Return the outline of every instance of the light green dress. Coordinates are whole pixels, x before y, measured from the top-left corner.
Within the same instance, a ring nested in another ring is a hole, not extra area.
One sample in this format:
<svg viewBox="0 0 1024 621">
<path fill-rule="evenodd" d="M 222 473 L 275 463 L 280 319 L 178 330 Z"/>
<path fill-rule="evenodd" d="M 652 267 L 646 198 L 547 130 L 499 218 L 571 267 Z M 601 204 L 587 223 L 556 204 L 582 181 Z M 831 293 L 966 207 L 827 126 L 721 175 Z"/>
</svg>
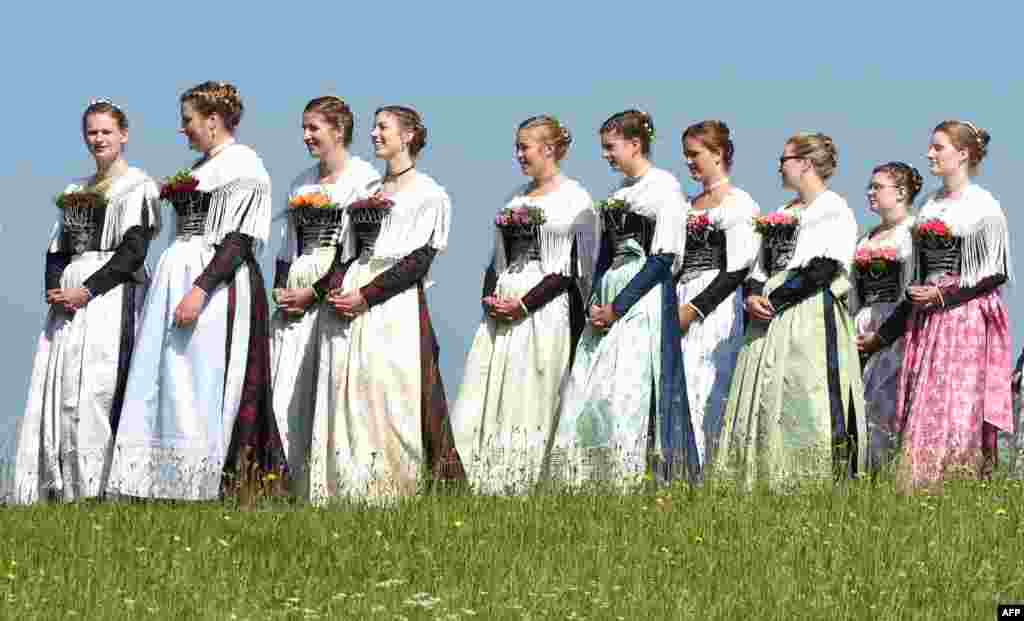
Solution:
<svg viewBox="0 0 1024 621">
<path fill-rule="evenodd" d="M 844 266 L 829 286 L 783 311 L 767 323 L 749 319 L 744 345 L 740 351 L 727 405 L 719 451 L 712 470 L 714 478 L 733 481 L 746 490 L 762 483 L 772 490 L 786 490 L 806 481 L 830 481 L 864 471 L 866 460 L 866 433 L 862 384 L 853 323 L 845 303 L 851 287 L 847 276 L 856 238 L 856 224 L 844 200 L 829 190 L 804 209 L 792 212 L 800 218 L 794 245 L 784 248 L 766 237 L 752 278 L 767 277 L 763 295 L 767 296 L 816 256 L 834 259 Z"/>
</svg>

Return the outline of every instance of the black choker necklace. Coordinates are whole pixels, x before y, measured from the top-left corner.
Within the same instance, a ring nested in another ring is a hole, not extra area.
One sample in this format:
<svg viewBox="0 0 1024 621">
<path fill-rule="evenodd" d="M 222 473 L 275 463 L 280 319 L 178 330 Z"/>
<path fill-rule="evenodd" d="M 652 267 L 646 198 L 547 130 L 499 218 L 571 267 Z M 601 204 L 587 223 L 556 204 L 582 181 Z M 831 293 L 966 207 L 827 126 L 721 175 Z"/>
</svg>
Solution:
<svg viewBox="0 0 1024 621">
<path fill-rule="evenodd" d="M 401 176 L 415 168 L 415 163 L 407 168 L 398 173 L 394 174 L 390 174 L 390 173 L 385 176 L 386 179 L 392 180 L 396 179 Z"/>
</svg>

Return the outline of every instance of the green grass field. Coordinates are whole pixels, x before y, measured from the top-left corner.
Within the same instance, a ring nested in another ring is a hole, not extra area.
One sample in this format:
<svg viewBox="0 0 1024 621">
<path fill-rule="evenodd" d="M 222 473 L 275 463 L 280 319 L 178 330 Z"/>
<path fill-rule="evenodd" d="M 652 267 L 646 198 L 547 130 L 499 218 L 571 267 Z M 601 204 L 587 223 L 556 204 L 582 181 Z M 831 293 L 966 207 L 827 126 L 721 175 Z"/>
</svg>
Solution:
<svg viewBox="0 0 1024 621">
<path fill-rule="evenodd" d="M 324 509 L 270 502 L 245 511 L 223 504 L 83 504 L 0 509 L 0 619 L 25 619 L 647 619 L 993 619 L 996 604 L 1024 600 L 1024 487 L 1017 481 L 955 483 L 939 496 L 900 496 L 888 485 L 862 481 L 842 487 L 787 495 L 739 495 L 725 490 L 676 488 L 633 494 L 538 494 L 527 497 L 422 496 L 385 509 L 345 504 Z"/>
</svg>

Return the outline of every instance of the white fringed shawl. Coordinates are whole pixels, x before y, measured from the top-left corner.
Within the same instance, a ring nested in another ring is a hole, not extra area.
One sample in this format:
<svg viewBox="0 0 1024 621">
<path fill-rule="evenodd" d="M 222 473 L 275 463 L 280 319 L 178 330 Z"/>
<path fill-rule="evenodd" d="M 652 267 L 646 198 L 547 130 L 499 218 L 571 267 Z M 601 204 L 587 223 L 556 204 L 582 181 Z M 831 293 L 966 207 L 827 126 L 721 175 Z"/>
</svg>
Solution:
<svg viewBox="0 0 1024 621">
<path fill-rule="evenodd" d="M 792 257 L 787 265 L 786 270 L 793 270 L 804 267 L 813 259 L 818 258 L 832 259 L 839 263 L 842 273 L 848 280 L 851 276 L 852 261 L 857 238 L 857 226 L 852 211 L 842 197 L 830 190 L 826 190 L 809 205 L 803 208 L 793 208 L 789 202 L 775 211 L 780 212 L 787 212 L 798 218 L 798 224 L 796 246 Z M 764 283 L 768 278 L 763 262 L 765 253 L 759 250 L 750 278 Z"/>
<path fill-rule="evenodd" d="M 597 258 L 600 221 L 593 207 L 593 202 L 588 192 L 575 180 L 563 178 L 559 187 L 552 192 L 540 197 L 530 197 L 526 195 L 530 188 L 529 184 L 522 186 L 507 201 L 506 208 L 528 206 L 542 208 L 546 219 L 539 232 L 538 237 L 542 272 L 546 274 L 558 274 L 571 278 L 575 272 L 583 299 L 588 300 Z M 495 226 L 494 257 L 494 270 L 498 276 L 508 268 L 503 236 L 500 227 Z M 573 242 L 576 242 L 576 265 L 572 265 L 571 259 Z"/>
<path fill-rule="evenodd" d="M 403 258 L 424 245 L 428 245 L 440 252 L 446 248 L 449 234 L 451 205 L 450 200 L 444 188 L 426 174 L 417 171 L 414 183 L 393 195 L 385 196 L 395 203 L 382 221 L 381 228 L 374 247 L 373 257 L 378 259 L 395 260 Z M 347 242 L 351 247 L 355 247 L 354 232 L 350 226 Z M 370 189 L 371 195 L 377 191 L 379 184 L 374 184 Z"/>
<path fill-rule="evenodd" d="M 192 173 L 199 181 L 198 191 L 211 193 L 210 208 L 205 220 L 204 231 L 204 241 L 211 246 L 219 244 L 228 233 L 237 232 L 247 235 L 253 239 L 253 253 L 257 258 L 268 241 L 272 205 L 271 180 L 259 156 L 250 147 L 234 143 L 216 156 L 194 169 Z"/>
<path fill-rule="evenodd" d="M 874 241 L 870 240 L 871 232 L 867 233 L 860 238 L 855 248 L 855 252 L 861 249 L 873 248 L 878 249 L 891 248 L 895 249 L 898 260 L 902 262 L 900 291 L 902 298 L 906 290 L 913 282 L 915 272 L 914 261 L 912 229 L 916 219 L 912 215 L 908 217 L 896 226 L 881 239 Z M 859 290 L 858 286 L 852 286 L 849 296 L 850 313 L 854 315 L 860 310 L 862 302 L 859 297 Z"/>
<path fill-rule="evenodd" d="M 937 218 L 949 226 L 954 236 L 962 239 L 962 252 L 960 276 L 960 287 L 972 287 L 984 278 L 1000 274 L 1005 275 L 1009 282 L 1013 279 L 1007 220 L 999 202 L 985 189 L 973 183 L 966 187 L 958 199 L 939 199 L 936 192 L 930 196 L 918 215 L 917 222 L 922 223 Z M 915 244 L 914 265 L 916 282 L 922 282 L 925 275 L 920 273 L 920 263 Z"/>
<path fill-rule="evenodd" d="M 687 213 L 683 220 L 683 251 L 679 257 L 685 256 L 687 237 L 685 233 L 688 220 L 691 214 L 706 214 L 713 228 L 724 231 L 726 242 L 726 272 L 732 272 L 752 267 L 757 258 L 760 240 L 753 226 L 753 221 L 760 213 L 760 207 L 748 193 L 738 188 L 733 188 L 717 208 L 701 211 L 695 210 L 687 203 Z"/>
<path fill-rule="evenodd" d="M 114 181 L 105 192 L 108 201 L 100 246 L 103 251 L 114 251 L 120 245 L 127 230 L 135 226 L 147 225 L 152 231 L 152 236 L 156 237 L 161 227 L 159 204 L 159 190 L 155 182 L 142 170 L 132 167 Z M 59 252 L 63 228 L 64 214 L 59 212 L 56 224 L 50 234 L 49 252 Z M 62 193 L 67 193 L 86 189 L 91 181 L 90 176 L 73 180 Z"/>
<path fill-rule="evenodd" d="M 344 210 L 341 227 L 336 236 L 335 241 L 347 241 L 349 222 L 347 206 L 353 202 L 367 198 L 380 180 L 380 175 L 368 162 L 356 156 L 350 156 L 342 173 L 333 184 L 320 184 L 319 164 L 309 167 L 294 179 L 289 189 L 288 200 L 304 194 L 313 193 L 325 193 Z M 295 225 L 289 209 L 286 204 L 284 209 L 274 218 L 286 220 L 280 228 L 281 243 L 277 257 L 279 260 L 290 263 L 296 259 L 300 251 L 300 246 Z M 351 243 L 343 243 L 341 251 L 340 261 L 348 261 L 355 256 L 355 245 Z"/>
<path fill-rule="evenodd" d="M 655 226 L 650 250 L 651 254 L 676 254 L 675 269 L 679 268 L 685 241 L 685 226 L 684 215 L 688 208 L 688 204 L 677 179 L 670 173 L 662 169 L 652 167 L 641 177 L 623 179 L 619 187 L 611 194 L 610 198 L 622 200 L 629 204 L 631 211 L 655 221 Z"/>
</svg>

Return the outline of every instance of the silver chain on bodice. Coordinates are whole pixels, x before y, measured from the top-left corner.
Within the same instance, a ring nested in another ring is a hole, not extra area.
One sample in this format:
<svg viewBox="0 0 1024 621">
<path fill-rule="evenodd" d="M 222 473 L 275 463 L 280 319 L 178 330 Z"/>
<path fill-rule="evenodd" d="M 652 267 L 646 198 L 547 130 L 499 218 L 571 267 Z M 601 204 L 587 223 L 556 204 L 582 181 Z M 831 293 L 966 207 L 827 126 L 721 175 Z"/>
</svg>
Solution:
<svg viewBox="0 0 1024 621">
<path fill-rule="evenodd" d="M 777 227 L 764 236 L 763 240 L 766 270 L 769 276 L 786 269 L 795 252 L 797 237 L 797 227 Z"/>
<path fill-rule="evenodd" d="M 505 247 L 507 263 L 511 265 L 517 263 L 524 263 L 540 259 L 540 250 L 538 240 L 538 225 L 508 225 L 500 227 Z"/>
<path fill-rule="evenodd" d="M 919 252 L 921 264 L 921 273 L 925 275 L 925 280 L 947 274 L 959 274 L 961 270 L 962 238 L 955 237 L 947 240 L 940 240 L 932 238 L 924 239 L 919 242 Z"/>
<path fill-rule="evenodd" d="M 721 231 L 712 231 L 706 229 L 695 234 L 688 231 L 686 245 L 679 277 L 679 282 L 689 282 L 704 272 L 724 268 L 725 246 L 725 234 Z"/>
<path fill-rule="evenodd" d="M 68 207 L 63 210 L 63 242 L 67 250 L 73 254 L 80 254 L 87 251 L 101 250 L 101 240 L 107 207 Z"/>
<path fill-rule="evenodd" d="M 898 301 L 901 294 L 903 262 L 888 263 L 888 269 L 880 273 L 873 271 L 869 268 L 864 270 L 857 269 L 857 280 L 858 292 L 865 307 L 881 303 L 893 303 Z"/>
<path fill-rule="evenodd" d="M 650 253 L 655 225 L 653 220 L 635 213 L 622 209 L 602 210 L 602 220 L 605 231 L 609 234 L 612 242 L 615 256 L 612 266 L 617 267 L 627 260 L 633 254 L 626 243 L 630 240 L 635 240 L 643 249 L 646 254 Z"/>
<path fill-rule="evenodd" d="M 322 208 L 303 207 L 292 210 L 291 216 L 298 236 L 300 254 L 308 254 L 321 247 L 331 247 L 337 243 L 342 224 L 343 210 L 339 208 L 326 209 Z"/>
<path fill-rule="evenodd" d="M 375 208 L 359 208 L 350 210 L 350 221 L 356 236 L 358 253 L 362 257 L 369 257 L 373 255 L 375 244 L 379 235 L 383 222 L 389 213 L 389 209 Z"/>
<path fill-rule="evenodd" d="M 187 240 L 195 236 L 202 236 L 205 231 L 205 222 L 209 209 L 210 197 L 208 193 L 195 191 L 176 193 L 169 200 L 176 211 L 176 239 Z"/>
</svg>

